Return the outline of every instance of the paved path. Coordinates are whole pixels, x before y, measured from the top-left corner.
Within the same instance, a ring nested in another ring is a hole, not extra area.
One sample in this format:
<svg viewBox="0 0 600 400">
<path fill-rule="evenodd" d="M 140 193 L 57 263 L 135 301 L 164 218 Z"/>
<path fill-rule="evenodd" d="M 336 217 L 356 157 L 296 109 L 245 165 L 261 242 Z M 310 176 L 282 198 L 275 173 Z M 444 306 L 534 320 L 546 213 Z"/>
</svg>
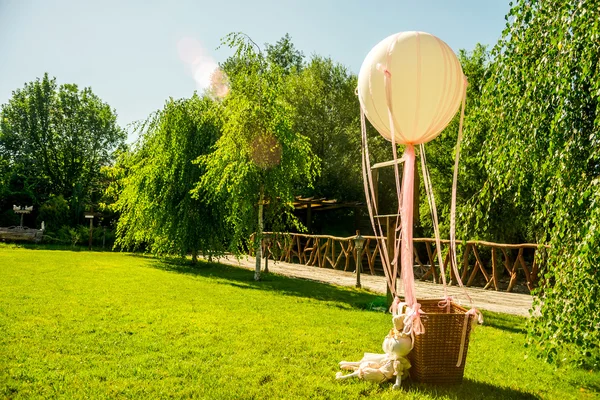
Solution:
<svg viewBox="0 0 600 400">
<path fill-rule="evenodd" d="M 466 288 L 476 307 L 484 310 L 524 316 L 529 316 L 529 310 L 532 306 L 532 296 L 524 294 L 510 293 L 471 287 Z M 292 277 L 318 281 L 343 286 L 356 286 L 356 276 L 350 272 L 283 262 L 269 260 L 269 271 L 275 273 Z M 416 280 L 416 291 L 419 298 L 443 298 L 443 289 L 441 285 Z M 378 293 L 386 293 L 385 277 L 367 274 L 361 274 L 362 287 Z M 239 260 L 231 257 L 220 258 L 219 262 L 253 270 L 255 266 L 255 257 L 245 257 Z M 462 300 L 462 304 L 468 305 L 462 290 L 456 286 L 448 287 L 449 294 Z M 399 281 L 397 287 L 401 289 L 403 284 Z"/>
</svg>

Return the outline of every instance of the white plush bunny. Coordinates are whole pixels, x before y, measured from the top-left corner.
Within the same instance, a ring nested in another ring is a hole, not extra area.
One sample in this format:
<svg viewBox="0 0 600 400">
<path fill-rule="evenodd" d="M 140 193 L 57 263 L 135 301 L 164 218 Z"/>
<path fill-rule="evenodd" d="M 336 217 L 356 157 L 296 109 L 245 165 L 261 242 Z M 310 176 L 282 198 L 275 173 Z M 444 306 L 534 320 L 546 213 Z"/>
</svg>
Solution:
<svg viewBox="0 0 600 400">
<path fill-rule="evenodd" d="M 368 353 L 364 353 L 364 357 L 358 362 L 348 362 L 344 361 L 340 362 L 340 368 L 355 371 L 352 373 L 344 376 L 341 371 L 336 374 L 336 379 L 344 379 L 355 377 L 380 383 L 391 380 L 396 376 L 396 381 L 393 387 L 396 389 L 400 388 L 401 379 L 406 376 L 411 365 L 406 357 L 412 349 L 413 343 L 410 335 L 404 332 L 404 314 L 394 314 L 393 319 L 394 329 L 385 337 L 382 347 L 385 354 Z"/>
</svg>

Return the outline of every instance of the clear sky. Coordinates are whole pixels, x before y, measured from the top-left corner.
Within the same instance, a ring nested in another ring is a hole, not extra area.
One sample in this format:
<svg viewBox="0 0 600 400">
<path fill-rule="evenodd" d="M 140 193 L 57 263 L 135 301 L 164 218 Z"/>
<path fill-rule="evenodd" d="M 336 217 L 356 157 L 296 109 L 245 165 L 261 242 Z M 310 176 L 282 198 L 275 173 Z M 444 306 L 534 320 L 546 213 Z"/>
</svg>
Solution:
<svg viewBox="0 0 600 400">
<path fill-rule="evenodd" d="M 364 57 L 373 45 L 392 33 L 410 30 L 426 31 L 444 39 L 454 50 L 463 49 L 471 50 L 479 42 L 493 47 L 505 26 L 504 16 L 509 10 L 508 0 L 299 0 L 79 0 L 0 0 L 0 103 L 6 103 L 15 89 L 47 72 L 61 83 L 75 83 L 81 86 L 91 86 L 93 91 L 116 110 L 121 126 L 146 117 L 151 112 L 161 107 L 168 97 L 187 97 L 204 85 L 212 68 L 231 53 L 226 49 L 217 50 L 221 38 L 231 31 L 243 31 L 259 44 L 275 42 L 286 33 L 290 34 L 294 43 L 305 55 L 318 54 L 331 57 L 357 74 Z"/>
</svg>

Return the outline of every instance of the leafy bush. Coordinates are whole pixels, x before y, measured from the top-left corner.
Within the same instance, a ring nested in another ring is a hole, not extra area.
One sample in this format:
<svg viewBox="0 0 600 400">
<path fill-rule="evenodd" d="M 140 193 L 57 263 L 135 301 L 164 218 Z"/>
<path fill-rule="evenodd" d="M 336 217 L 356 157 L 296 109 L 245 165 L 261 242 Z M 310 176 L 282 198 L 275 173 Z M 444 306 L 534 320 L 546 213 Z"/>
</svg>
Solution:
<svg viewBox="0 0 600 400">
<path fill-rule="evenodd" d="M 46 235 L 44 235 L 44 241 L 50 243 L 56 243 L 73 246 L 87 246 L 89 243 L 89 226 L 80 225 L 75 227 L 65 225 L 56 231 Z M 97 248 L 102 246 L 104 239 L 105 249 L 111 249 L 115 240 L 115 231 L 107 227 L 96 227 L 95 225 L 92 235 L 92 245 Z"/>
<path fill-rule="evenodd" d="M 77 228 L 73 228 L 67 225 L 63 225 L 56 231 L 52 234 L 45 235 L 45 240 L 64 244 L 69 244 L 73 246 L 77 245 L 80 241 L 81 237 L 80 233 Z"/>
<path fill-rule="evenodd" d="M 44 203 L 40 207 L 37 219 L 38 225 L 41 225 L 41 221 L 45 223 L 46 229 L 50 232 L 57 232 L 64 223 L 70 219 L 70 211 L 68 203 L 61 194 L 57 196 L 52 196 Z"/>
</svg>

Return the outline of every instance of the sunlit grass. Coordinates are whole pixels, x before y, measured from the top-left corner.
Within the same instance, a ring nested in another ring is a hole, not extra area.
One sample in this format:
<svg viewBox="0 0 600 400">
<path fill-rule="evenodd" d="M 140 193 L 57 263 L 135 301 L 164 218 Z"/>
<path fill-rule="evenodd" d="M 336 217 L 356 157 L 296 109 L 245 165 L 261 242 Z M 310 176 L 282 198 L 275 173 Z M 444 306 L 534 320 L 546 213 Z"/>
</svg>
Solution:
<svg viewBox="0 0 600 400">
<path fill-rule="evenodd" d="M 557 370 L 533 357 L 524 360 L 524 319 L 496 314 L 486 314 L 486 325 L 477 328 L 472 337 L 463 385 L 443 388 L 406 384 L 401 393 L 393 391 L 390 385 L 377 385 L 359 381 L 334 381 L 338 361 L 360 359 L 363 352 L 379 352 L 381 342 L 390 327 L 389 315 L 368 310 L 383 302 L 382 297 L 366 292 L 268 274 L 262 282 L 253 282 L 251 271 L 203 262 L 197 267 L 127 254 L 37 250 L 0 246 L 0 397 L 13 398 L 59 397 L 64 398 L 205 398 L 209 399 L 254 398 L 386 398 L 426 399 L 430 398 L 517 399 L 544 398 L 593 398 L 600 387 L 599 374 L 565 367 Z"/>
</svg>

